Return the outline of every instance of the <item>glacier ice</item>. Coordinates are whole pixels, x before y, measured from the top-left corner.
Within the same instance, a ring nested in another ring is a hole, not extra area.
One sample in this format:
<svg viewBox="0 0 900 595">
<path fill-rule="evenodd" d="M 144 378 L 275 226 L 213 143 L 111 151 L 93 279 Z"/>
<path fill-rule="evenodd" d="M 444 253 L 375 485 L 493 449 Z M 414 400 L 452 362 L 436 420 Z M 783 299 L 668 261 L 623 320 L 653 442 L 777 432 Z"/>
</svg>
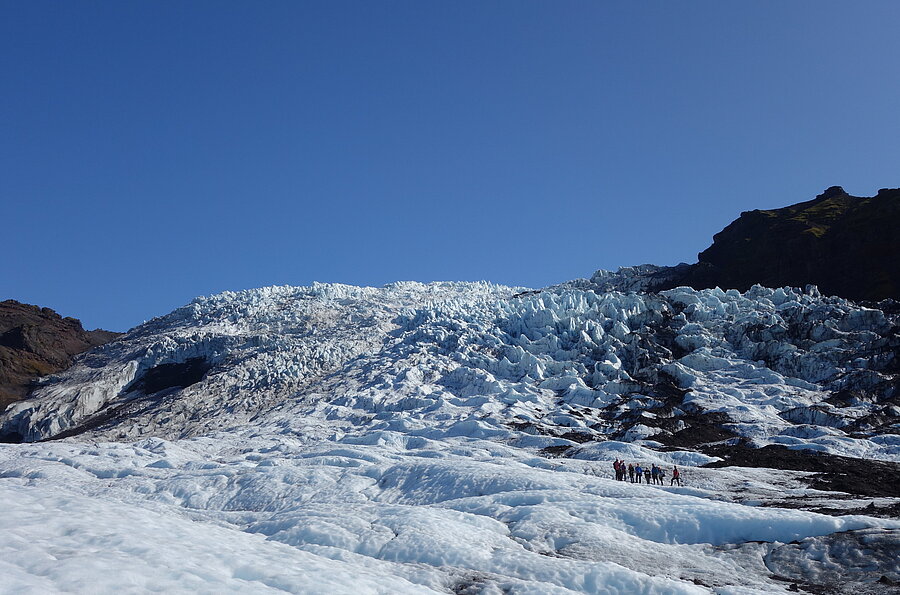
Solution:
<svg viewBox="0 0 900 595">
<path fill-rule="evenodd" d="M 831 516 L 756 504 L 817 497 L 824 507 L 849 506 L 841 494 L 807 489 L 804 473 L 745 468 L 704 469 L 715 457 L 677 445 L 707 416 L 733 441 L 900 462 L 900 419 L 897 414 L 898 314 L 805 290 L 755 287 L 746 292 L 678 288 L 658 293 L 643 293 L 641 276 L 654 271 L 639 268 L 594 276 L 538 291 L 481 283 L 396 283 L 374 289 L 335 284 L 266 288 L 202 297 L 81 357 L 71 370 L 43 380 L 32 398 L 10 407 L 0 419 L 0 433 L 24 443 L 0 445 L 0 497 L 8 504 L 0 546 L 13 554 L 0 560 L 7 586 L 22 592 L 152 590 L 172 592 L 425 593 L 786 593 L 791 583 L 772 580 L 774 570 L 799 580 L 844 575 L 813 560 L 822 551 L 843 553 L 857 541 L 891 542 L 900 522 L 859 515 Z M 682 468 L 685 487 L 633 485 L 610 480 L 613 458 Z M 190 362 L 203 362 L 196 377 L 149 384 L 147 378 Z"/>
<path fill-rule="evenodd" d="M 432 437 L 465 433 L 512 438 L 523 430 L 558 436 L 576 431 L 591 439 L 660 440 L 678 429 L 663 422 L 680 411 L 724 413 L 730 420 L 729 430 L 755 444 L 782 443 L 787 435 L 815 449 L 825 444 L 821 435 L 799 435 L 793 428 L 801 424 L 848 432 L 853 440 L 827 442 L 830 453 L 895 459 L 898 454 L 868 438 L 900 431 L 893 407 L 896 396 L 897 316 L 805 290 L 754 288 L 747 292 L 678 288 L 657 294 L 603 292 L 583 280 L 577 289 L 563 285 L 537 292 L 482 283 L 396 283 L 378 289 L 319 283 L 309 287 L 273 287 L 208 296 L 132 330 L 124 338 L 91 353 L 66 373 L 45 382 L 32 399 L 13 406 L 3 417 L 3 432 L 32 441 L 85 430 L 93 436 L 119 439 L 155 435 L 167 437 L 192 436 L 269 416 L 307 415 L 353 420 L 343 431 L 370 432 L 402 420 L 417 434 Z M 199 357 L 211 367 L 203 381 L 172 393 L 144 395 L 135 382 L 155 366 L 187 361 Z M 665 402 L 659 386 L 668 383 L 685 392 L 680 402 Z M 868 403 L 834 402 L 833 394 L 867 394 Z M 631 414 L 635 407 L 654 415 L 655 420 Z M 875 425 L 873 411 L 883 413 Z"/>
</svg>

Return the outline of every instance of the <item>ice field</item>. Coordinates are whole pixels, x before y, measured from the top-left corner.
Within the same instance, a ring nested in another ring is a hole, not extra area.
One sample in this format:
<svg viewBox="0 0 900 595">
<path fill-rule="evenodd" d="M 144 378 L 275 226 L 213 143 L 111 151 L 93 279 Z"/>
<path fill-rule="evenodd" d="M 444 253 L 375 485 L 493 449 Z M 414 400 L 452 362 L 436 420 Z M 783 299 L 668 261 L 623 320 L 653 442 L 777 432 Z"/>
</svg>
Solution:
<svg viewBox="0 0 900 595">
<path fill-rule="evenodd" d="M 900 463 L 900 409 L 897 405 L 898 313 L 817 294 L 816 288 L 737 291 L 675 289 L 657 294 L 637 291 L 635 270 L 624 270 L 537 291 L 479 283 L 395 283 L 379 289 L 320 284 L 309 287 L 274 287 L 205 297 L 133 329 L 122 338 L 83 355 L 72 369 L 44 380 L 32 399 L 13 405 L 0 419 L 2 436 L 23 443 L 0 445 L 0 499 L 6 506 L 0 537 L 2 592 L 369 593 L 776 593 L 813 585 L 835 585 L 836 592 L 887 592 L 900 577 L 900 520 L 858 514 L 860 498 L 807 487 L 807 473 L 747 467 L 704 468 L 716 458 L 683 441 L 710 416 L 725 420 L 726 444 L 765 445 Z M 682 469 L 683 486 L 632 484 L 611 479 L 613 458 Z M 786 506 L 797 497 L 855 513 L 825 515 Z"/>
</svg>

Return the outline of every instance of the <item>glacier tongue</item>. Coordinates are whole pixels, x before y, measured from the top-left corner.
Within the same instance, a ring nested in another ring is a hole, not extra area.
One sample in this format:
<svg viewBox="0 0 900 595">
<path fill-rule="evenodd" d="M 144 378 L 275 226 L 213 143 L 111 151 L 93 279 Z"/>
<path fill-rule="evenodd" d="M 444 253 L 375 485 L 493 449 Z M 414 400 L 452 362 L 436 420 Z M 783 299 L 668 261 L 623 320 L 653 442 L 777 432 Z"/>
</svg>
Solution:
<svg viewBox="0 0 900 595">
<path fill-rule="evenodd" d="M 754 288 L 747 292 L 679 288 L 655 294 L 594 291 L 587 282 L 535 292 L 483 283 L 402 283 L 376 289 L 319 283 L 307 288 L 272 287 L 200 298 L 166 316 L 151 321 L 82 359 L 73 369 L 46 382 L 31 399 L 12 407 L 3 417 L 3 432 L 31 441 L 81 433 L 109 439 L 192 436 L 274 417 L 317 416 L 340 432 L 359 433 L 387 430 L 431 438 L 458 435 L 515 439 L 524 432 L 578 442 L 611 438 L 660 443 L 689 428 L 683 415 L 723 414 L 725 431 L 759 445 L 772 443 L 855 456 L 894 459 L 898 456 L 879 436 L 897 434 L 897 316 L 808 290 Z M 183 387 L 175 376 L 163 390 L 147 391 L 148 377 L 172 376 L 186 362 L 203 362 L 205 375 Z"/>
<path fill-rule="evenodd" d="M 82 432 L 118 439 L 148 435 L 189 436 L 246 423 L 249 419 L 287 410 L 351 422 L 344 431 L 368 432 L 400 424 L 405 431 L 433 437 L 462 434 L 514 438 L 521 429 L 549 436 L 662 441 L 686 427 L 677 420 L 680 411 L 727 415 L 726 430 L 759 444 L 771 443 L 879 458 L 892 458 L 891 449 L 866 438 L 896 432 L 897 420 L 891 405 L 897 387 L 888 373 L 897 349 L 896 322 L 879 310 L 863 308 L 846 301 L 788 289 L 755 288 L 743 295 L 735 291 L 676 289 L 659 294 L 623 293 L 561 287 L 534 293 L 482 283 L 395 283 L 380 289 L 320 284 L 306 288 L 274 287 L 202 298 L 133 330 L 121 340 L 96 351 L 5 414 L 3 432 L 32 441 Z M 210 369 L 200 381 L 146 395 L 140 380 L 157 369 L 203 360 Z M 867 394 L 863 401 L 831 403 L 834 392 Z M 827 427 L 828 431 L 797 431 L 797 426 Z M 672 387 L 685 393 L 672 402 Z"/>
<path fill-rule="evenodd" d="M 846 581 L 846 592 L 869 592 L 880 576 L 899 581 L 895 552 L 900 522 L 859 515 L 832 516 L 772 507 L 804 501 L 845 512 L 863 508 L 846 494 L 808 489 L 811 473 L 740 467 L 704 468 L 717 460 L 703 443 L 785 447 L 900 462 L 900 408 L 897 401 L 898 314 L 803 290 L 754 288 L 747 292 L 678 288 L 656 294 L 637 291 L 649 269 L 637 268 L 535 291 L 481 283 L 395 283 L 378 289 L 319 283 L 309 287 L 272 287 L 200 298 L 82 357 L 72 369 L 44 381 L 31 399 L 12 406 L 0 419 L 2 436 L 24 444 L 0 444 L 0 500 L 6 503 L 0 569 L 10 589 L 25 592 L 93 591 L 364 593 L 684 593 L 759 594 L 796 590 L 798 584 Z M 610 480 L 614 458 L 681 469 L 686 486 L 642 485 Z M 862 542 L 875 549 L 878 566 L 853 565 L 852 548 Z M 869 502 L 889 511 L 899 500 L 884 496 Z"/>
</svg>

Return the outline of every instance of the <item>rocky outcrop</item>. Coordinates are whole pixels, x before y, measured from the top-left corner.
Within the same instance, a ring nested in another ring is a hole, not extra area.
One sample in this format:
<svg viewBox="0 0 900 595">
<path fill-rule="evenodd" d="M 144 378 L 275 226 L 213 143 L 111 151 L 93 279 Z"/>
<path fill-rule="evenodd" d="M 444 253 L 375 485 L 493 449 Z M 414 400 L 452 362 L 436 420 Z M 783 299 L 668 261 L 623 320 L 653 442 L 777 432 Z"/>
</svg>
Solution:
<svg viewBox="0 0 900 595">
<path fill-rule="evenodd" d="M 812 200 L 773 210 L 756 210 L 742 213 L 740 217 L 714 236 L 713 244 L 698 255 L 698 263 L 687 267 L 673 267 L 656 285 L 657 291 L 685 284 L 698 289 L 717 287 L 745 291 L 755 284 L 772 287 L 817 285 L 822 293 L 857 300 L 879 301 L 887 298 L 900 299 L 900 225 L 900 189 L 882 189 L 873 197 L 853 197 L 836 185 Z"/>
<path fill-rule="evenodd" d="M 106 343 L 120 334 L 103 330 L 85 331 L 79 320 L 68 317 L 64 318 L 51 309 L 21 303 L 14 300 L 0 301 L 0 412 L 12 402 L 23 399 L 29 392 L 38 378 L 64 370 L 71 365 L 75 356 L 93 347 Z"/>
</svg>

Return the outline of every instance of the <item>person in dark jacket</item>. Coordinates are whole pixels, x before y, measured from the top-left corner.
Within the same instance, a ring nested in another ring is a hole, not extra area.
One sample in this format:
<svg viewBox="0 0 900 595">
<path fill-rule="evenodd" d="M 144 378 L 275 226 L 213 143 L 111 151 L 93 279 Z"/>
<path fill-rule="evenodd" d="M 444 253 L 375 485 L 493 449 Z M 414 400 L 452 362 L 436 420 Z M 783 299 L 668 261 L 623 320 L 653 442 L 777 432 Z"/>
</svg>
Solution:
<svg viewBox="0 0 900 595">
<path fill-rule="evenodd" d="M 631 483 L 634 483 L 635 479 L 634 480 L 635 474 L 635 469 L 633 465 L 634 464 L 629 463 L 628 466 L 628 473 L 630 480 Z"/>
</svg>

